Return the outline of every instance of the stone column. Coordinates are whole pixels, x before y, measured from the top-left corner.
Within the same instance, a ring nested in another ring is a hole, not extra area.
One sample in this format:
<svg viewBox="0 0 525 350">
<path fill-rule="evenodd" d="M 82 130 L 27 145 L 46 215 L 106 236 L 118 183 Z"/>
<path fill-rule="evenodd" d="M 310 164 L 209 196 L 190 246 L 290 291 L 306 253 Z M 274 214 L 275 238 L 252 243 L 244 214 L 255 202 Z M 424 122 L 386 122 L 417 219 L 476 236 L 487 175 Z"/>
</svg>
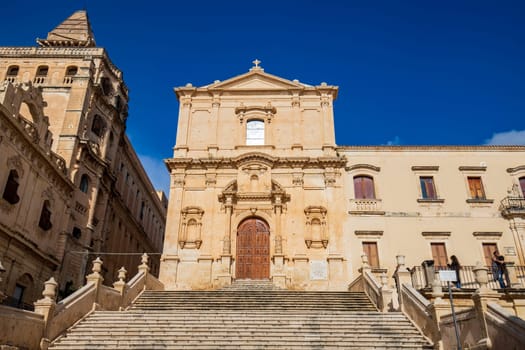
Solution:
<svg viewBox="0 0 525 350">
<path fill-rule="evenodd" d="M 272 276 L 272 280 L 275 285 L 281 288 L 286 288 L 286 275 L 284 271 L 284 257 L 282 245 L 282 203 L 282 196 L 276 196 L 274 205 L 274 209 L 276 214 L 275 227 L 275 246 L 273 258 L 273 262 L 274 266 Z"/>
<path fill-rule="evenodd" d="M 232 222 L 233 208 L 233 200 L 231 196 L 227 196 L 225 202 L 226 222 L 226 226 L 223 241 L 223 250 L 220 259 L 220 270 L 217 276 L 217 287 L 222 287 L 231 284 L 232 280 L 231 266 L 232 262 L 231 241 Z"/>
<path fill-rule="evenodd" d="M 292 145 L 292 149 L 300 150 L 298 149 L 302 143 L 302 136 L 303 128 L 301 128 L 301 124 L 300 99 L 298 95 L 298 91 L 293 93 L 292 102 L 293 128 L 292 141 L 293 141 Z"/>
<path fill-rule="evenodd" d="M 519 217 L 512 217 L 509 221 L 509 225 L 514 237 L 514 239 L 516 246 L 519 264 L 521 265 L 525 265 L 525 218 Z"/>
<path fill-rule="evenodd" d="M 229 195 L 226 199 L 225 204 L 226 216 L 227 222 L 223 243 L 223 255 L 230 255 L 232 254 L 231 249 L 231 238 L 232 222 L 233 206 L 232 199 Z"/>
</svg>

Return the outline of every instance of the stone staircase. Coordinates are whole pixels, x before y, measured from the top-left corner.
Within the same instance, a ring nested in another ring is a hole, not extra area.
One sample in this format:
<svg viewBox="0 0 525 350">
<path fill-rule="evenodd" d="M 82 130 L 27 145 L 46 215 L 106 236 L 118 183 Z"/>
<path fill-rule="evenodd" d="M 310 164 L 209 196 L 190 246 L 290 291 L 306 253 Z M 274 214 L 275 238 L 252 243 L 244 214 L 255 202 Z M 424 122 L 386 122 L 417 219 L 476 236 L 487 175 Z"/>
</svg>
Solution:
<svg viewBox="0 0 525 350">
<path fill-rule="evenodd" d="M 277 289 L 268 281 L 237 281 L 229 287 L 215 291 L 145 291 L 127 311 L 96 311 L 75 326 L 53 343 L 50 349 L 432 349 L 431 344 L 418 331 L 402 313 L 379 313 L 364 293 L 296 291 Z"/>
</svg>

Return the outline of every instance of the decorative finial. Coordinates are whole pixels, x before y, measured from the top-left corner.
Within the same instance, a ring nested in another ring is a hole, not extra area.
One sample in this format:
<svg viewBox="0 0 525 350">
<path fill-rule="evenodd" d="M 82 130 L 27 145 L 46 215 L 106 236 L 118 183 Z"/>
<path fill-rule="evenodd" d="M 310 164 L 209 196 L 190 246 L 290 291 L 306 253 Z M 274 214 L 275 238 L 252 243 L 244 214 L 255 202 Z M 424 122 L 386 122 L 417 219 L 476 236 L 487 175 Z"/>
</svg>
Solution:
<svg viewBox="0 0 525 350">
<path fill-rule="evenodd" d="M 255 60 L 251 62 L 254 64 L 254 68 L 260 68 L 259 65 L 261 62 L 260 60 L 256 59 Z"/>
</svg>

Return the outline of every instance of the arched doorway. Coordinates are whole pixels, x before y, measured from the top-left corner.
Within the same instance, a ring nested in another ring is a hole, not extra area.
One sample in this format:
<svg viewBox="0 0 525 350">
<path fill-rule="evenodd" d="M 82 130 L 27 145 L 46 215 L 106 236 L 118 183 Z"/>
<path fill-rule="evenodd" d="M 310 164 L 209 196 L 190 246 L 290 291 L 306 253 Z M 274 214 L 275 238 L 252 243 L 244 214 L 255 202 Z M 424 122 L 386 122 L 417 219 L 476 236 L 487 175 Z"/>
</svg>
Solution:
<svg viewBox="0 0 525 350">
<path fill-rule="evenodd" d="M 268 279 L 270 270 L 269 241 L 270 232 L 268 224 L 264 221 L 258 218 L 248 218 L 239 225 L 237 230 L 236 279 Z"/>
</svg>

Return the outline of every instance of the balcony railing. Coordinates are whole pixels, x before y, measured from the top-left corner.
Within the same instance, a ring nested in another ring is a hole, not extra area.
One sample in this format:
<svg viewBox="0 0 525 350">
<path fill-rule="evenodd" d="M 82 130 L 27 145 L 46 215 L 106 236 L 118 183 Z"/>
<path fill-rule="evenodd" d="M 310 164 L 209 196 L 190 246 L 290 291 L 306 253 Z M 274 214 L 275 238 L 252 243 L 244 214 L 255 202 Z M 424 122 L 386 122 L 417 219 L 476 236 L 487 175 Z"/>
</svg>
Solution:
<svg viewBox="0 0 525 350">
<path fill-rule="evenodd" d="M 512 197 L 508 196 L 501 200 L 500 205 L 500 211 L 504 217 L 521 216 L 525 216 L 525 198 L 521 197 Z"/>
<path fill-rule="evenodd" d="M 43 84 L 45 83 L 47 79 L 46 78 L 48 77 L 44 76 L 36 76 L 33 81 L 34 84 Z"/>
<path fill-rule="evenodd" d="M 429 288 L 433 282 L 428 280 L 430 276 L 426 276 L 428 272 L 421 266 L 416 266 L 410 270 L 412 279 L 412 285 L 417 289 Z M 468 289 L 476 289 L 480 287 L 475 279 L 474 266 L 461 266 L 460 272 L 461 288 Z M 488 288 L 493 289 L 501 289 L 498 281 L 494 279 L 492 267 L 488 266 L 487 269 L 488 284 Z M 512 267 L 515 269 L 517 281 L 521 283 L 521 285 L 525 285 L 525 266 L 518 266 L 516 265 Z M 439 280 L 439 270 L 450 270 L 446 267 L 434 267 L 429 270 L 431 274 L 433 270 L 434 278 L 435 279 Z M 447 282 L 445 281 L 440 281 L 442 287 L 447 287 Z M 509 281 L 504 277 L 505 284 L 508 285 Z"/>
<path fill-rule="evenodd" d="M 382 210 L 382 203 L 381 199 L 350 199 L 350 213 L 372 213 L 379 214 L 384 213 Z"/>
</svg>

